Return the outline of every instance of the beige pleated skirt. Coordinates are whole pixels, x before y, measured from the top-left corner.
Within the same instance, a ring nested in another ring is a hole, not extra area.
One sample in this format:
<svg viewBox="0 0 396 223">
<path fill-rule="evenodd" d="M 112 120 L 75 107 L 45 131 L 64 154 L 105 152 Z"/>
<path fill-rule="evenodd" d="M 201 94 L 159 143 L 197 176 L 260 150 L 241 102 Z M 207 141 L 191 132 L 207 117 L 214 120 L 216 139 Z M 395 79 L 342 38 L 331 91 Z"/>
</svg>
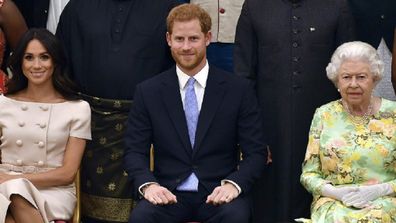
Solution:
<svg viewBox="0 0 396 223">
<path fill-rule="evenodd" d="M 37 189 L 29 180 L 22 178 L 10 180 L 0 184 L 0 222 L 5 222 L 5 219 L 10 201 L 10 195 L 17 194 L 23 197 L 39 210 L 45 222 L 49 222 L 55 220 L 68 220 L 72 218 L 73 213 L 76 202 L 75 189 L 74 185 L 47 188 L 45 189 Z"/>
</svg>

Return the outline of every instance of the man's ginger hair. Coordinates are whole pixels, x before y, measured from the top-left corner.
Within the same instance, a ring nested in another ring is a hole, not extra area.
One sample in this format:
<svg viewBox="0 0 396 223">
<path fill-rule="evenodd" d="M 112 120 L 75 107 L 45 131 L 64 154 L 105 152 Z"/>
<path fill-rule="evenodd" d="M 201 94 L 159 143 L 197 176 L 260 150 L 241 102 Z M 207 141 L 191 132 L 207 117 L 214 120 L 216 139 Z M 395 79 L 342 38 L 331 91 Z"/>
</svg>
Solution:
<svg viewBox="0 0 396 223">
<path fill-rule="evenodd" d="M 170 12 L 167 18 L 167 30 L 169 34 L 172 34 L 172 29 L 175 21 L 178 22 L 183 22 L 190 21 L 196 19 L 198 19 L 199 22 L 201 27 L 201 31 L 205 34 L 207 34 L 211 29 L 211 19 L 208 13 L 203 9 L 199 6 L 194 4 L 183 4 L 173 8 Z"/>
</svg>

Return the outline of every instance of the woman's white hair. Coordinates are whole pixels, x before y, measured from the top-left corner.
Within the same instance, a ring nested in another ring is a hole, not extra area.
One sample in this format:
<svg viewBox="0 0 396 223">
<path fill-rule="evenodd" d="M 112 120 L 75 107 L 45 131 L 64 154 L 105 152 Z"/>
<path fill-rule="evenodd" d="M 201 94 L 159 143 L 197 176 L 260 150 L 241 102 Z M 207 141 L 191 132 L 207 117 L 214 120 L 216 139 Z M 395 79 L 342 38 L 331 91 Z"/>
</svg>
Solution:
<svg viewBox="0 0 396 223">
<path fill-rule="evenodd" d="M 336 49 L 331 58 L 330 62 L 326 68 L 327 76 L 336 86 L 337 80 L 338 71 L 343 62 L 347 60 L 354 60 L 366 62 L 369 64 L 370 70 L 373 76 L 376 83 L 383 78 L 384 64 L 380 59 L 375 48 L 368 44 L 364 42 L 358 41 L 354 41 L 352 42 L 348 42 L 341 45 Z"/>
</svg>

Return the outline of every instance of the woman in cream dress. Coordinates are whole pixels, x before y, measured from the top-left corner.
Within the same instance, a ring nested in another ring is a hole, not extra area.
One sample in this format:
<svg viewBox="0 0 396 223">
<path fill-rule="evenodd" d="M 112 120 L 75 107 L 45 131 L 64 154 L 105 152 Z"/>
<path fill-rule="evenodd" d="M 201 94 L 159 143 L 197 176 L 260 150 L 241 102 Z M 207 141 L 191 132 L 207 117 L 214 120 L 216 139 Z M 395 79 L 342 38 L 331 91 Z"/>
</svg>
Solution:
<svg viewBox="0 0 396 223">
<path fill-rule="evenodd" d="M 91 138 L 90 127 L 90 108 L 87 102 L 78 99 L 73 83 L 69 80 L 66 73 L 65 58 L 62 50 L 56 38 L 48 31 L 44 29 L 33 29 L 25 33 L 10 60 L 10 67 L 13 73 L 13 77 L 8 83 L 8 94 L 0 96 L 0 147 L 1 153 L 0 176 L 0 222 L 48 222 L 58 219 L 68 220 L 72 217 L 76 200 L 73 182 L 78 169 L 85 146 L 86 140 Z"/>
</svg>

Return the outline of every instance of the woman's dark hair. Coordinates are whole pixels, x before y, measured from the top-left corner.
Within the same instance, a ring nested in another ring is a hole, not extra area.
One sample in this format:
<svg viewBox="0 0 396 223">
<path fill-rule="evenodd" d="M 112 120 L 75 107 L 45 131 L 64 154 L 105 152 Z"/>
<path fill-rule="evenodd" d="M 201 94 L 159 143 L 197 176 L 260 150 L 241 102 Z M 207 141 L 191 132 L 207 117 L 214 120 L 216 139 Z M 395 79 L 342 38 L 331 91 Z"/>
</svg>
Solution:
<svg viewBox="0 0 396 223">
<path fill-rule="evenodd" d="M 7 90 L 7 94 L 13 94 L 27 87 L 28 81 L 22 70 L 22 64 L 27 45 L 33 40 L 38 40 L 43 46 L 51 57 L 54 65 L 54 71 L 52 75 L 52 82 L 55 89 L 57 91 L 67 100 L 76 100 L 80 98 L 78 95 L 78 87 L 70 78 L 68 73 L 67 60 L 62 46 L 56 37 L 51 32 L 46 29 L 40 28 L 32 28 L 25 33 L 10 57 L 7 64 L 12 72 L 12 78 L 6 83 Z"/>
</svg>

